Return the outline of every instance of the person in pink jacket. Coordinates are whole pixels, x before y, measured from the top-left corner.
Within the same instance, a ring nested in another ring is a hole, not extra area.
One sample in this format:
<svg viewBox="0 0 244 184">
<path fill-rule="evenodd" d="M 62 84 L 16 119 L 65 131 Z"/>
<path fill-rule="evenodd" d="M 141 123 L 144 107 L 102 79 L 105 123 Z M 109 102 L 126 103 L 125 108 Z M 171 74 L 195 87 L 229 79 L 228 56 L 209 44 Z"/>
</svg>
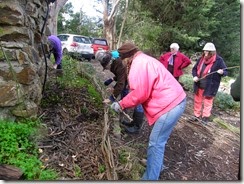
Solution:
<svg viewBox="0 0 244 184">
<path fill-rule="evenodd" d="M 191 60 L 189 58 L 179 51 L 179 47 L 178 43 L 172 43 L 170 46 L 170 52 L 165 53 L 160 56 L 160 61 L 169 71 L 175 78 L 178 82 L 180 77 L 182 74 L 183 76 L 183 69 L 190 65 L 191 64 Z M 179 84 L 183 85 L 182 83 Z"/>
<path fill-rule="evenodd" d="M 165 146 L 172 131 L 183 112 L 184 112 L 186 103 L 186 94 L 181 86 L 164 66 L 156 59 L 147 55 L 141 51 L 132 43 L 129 42 L 124 44 L 118 49 L 121 59 L 125 61 L 127 66 L 128 82 L 130 91 L 128 95 L 118 102 L 112 103 L 111 108 L 118 112 L 124 109 L 134 107 L 141 103 L 149 125 L 153 127 L 150 135 L 147 153 L 147 166 L 144 174 L 141 180 L 158 180 L 161 172 L 163 169 L 163 165 Z"/>
</svg>

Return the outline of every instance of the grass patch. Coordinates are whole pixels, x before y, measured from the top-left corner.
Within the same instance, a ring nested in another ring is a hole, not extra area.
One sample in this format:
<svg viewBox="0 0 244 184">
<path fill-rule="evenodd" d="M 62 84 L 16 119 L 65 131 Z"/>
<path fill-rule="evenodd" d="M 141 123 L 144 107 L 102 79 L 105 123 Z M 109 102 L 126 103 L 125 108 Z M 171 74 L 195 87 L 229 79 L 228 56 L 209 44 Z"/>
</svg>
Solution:
<svg viewBox="0 0 244 184">
<path fill-rule="evenodd" d="M 240 129 L 236 127 L 235 127 L 232 125 L 228 123 L 227 123 L 224 121 L 218 118 L 214 118 L 213 121 L 223 128 L 229 130 L 234 133 L 239 134 L 240 134 Z"/>
</svg>

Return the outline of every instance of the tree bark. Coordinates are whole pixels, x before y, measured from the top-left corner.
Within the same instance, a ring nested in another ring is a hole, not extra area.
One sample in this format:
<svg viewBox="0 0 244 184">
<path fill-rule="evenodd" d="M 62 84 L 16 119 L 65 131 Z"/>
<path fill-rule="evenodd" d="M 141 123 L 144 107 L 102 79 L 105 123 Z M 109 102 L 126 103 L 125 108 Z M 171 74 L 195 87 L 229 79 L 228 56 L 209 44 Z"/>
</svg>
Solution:
<svg viewBox="0 0 244 184">
<path fill-rule="evenodd" d="M 130 0 L 126 0 L 126 5 L 124 15 L 123 21 L 121 27 L 119 36 L 117 44 L 117 48 L 119 48 L 121 44 L 120 44 L 123 31 L 123 30 L 127 16 L 128 10 L 128 1 Z"/>
<path fill-rule="evenodd" d="M 13 166 L 7 165 L 0 165 L 0 180 L 16 180 L 20 179 L 21 175 L 22 177 L 23 172 L 18 168 Z"/>
<path fill-rule="evenodd" d="M 109 44 L 110 48 L 111 49 L 115 49 L 116 44 L 115 35 L 116 30 L 115 27 L 115 19 L 118 9 L 118 7 L 120 0 L 113 0 L 112 9 L 110 14 L 108 16 L 108 0 L 104 0 L 103 2 L 104 10 L 103 14 L 104 28 L 104 36 L 107 40 Z"/>
<path fill-rule="evenodd" d="M 57 35 L 57 22 L 58 14 L 59 12 L 66 3 L 69 0 L 57 0 L 59 1 L 55 1 L 55 2 L 50 4 L 49 7 L 49 16 L 48 23 L 47 25 L 49 29 L 53 35 Z"/>
</svg>

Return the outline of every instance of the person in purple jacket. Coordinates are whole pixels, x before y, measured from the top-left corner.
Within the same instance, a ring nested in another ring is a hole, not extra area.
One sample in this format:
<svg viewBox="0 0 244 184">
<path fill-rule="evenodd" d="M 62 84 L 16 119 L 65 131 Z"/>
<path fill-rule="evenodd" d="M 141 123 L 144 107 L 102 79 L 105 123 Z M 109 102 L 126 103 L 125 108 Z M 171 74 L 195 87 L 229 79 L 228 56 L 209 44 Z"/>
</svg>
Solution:
<svg viewBox="0 0 244 184">
<path fill-rule="evenodd" d="M 49 52 L 49 59 L 52 52 L 53 53 L 55 60 L 55 64 L 53 66 L 54 69 L 62 69 L 62 47 L 60 39 L 56 36 L 55 35 L 52 35 L 48 36 L 48 44 L 50 49 Z"/>
</svg>

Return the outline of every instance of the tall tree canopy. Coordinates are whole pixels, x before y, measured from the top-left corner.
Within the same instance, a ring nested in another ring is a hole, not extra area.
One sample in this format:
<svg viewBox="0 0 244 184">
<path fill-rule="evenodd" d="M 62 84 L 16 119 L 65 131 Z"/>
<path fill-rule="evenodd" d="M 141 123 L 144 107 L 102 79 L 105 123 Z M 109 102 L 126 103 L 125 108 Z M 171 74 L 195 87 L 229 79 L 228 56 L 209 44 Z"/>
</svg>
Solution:
<svg viewBox="0 0 244 184">
<path fill-rule="evenodd" d="M 194 1 L 184 0 L 180 1 L 170 0 L 154 0 L 150 1 L 144 0 L 133 0 L 129 6 L 129 13 L 125 27 L 124 39 L 134 40 L 143 50 L 150 50 L 156 55 L 158 55 L 164 51 L 168 50 L 170 43 L 174 42 L 178 42 L 182 50 L 189 53 L 201 51 L 204 43 L 210 41 L 216 45 L 217 51 L 224 59 L 227 65 L 227 66 L 240 65 L 240 2 L 236 0 L 198 0 Z M 229 72 L 235 71 L 234 69 Z"/>
<path fill-rule="evenodd" d="M 155 55 L 159 55 L 163 52 L 169 50 L 169 45 L 173 42 L 178 42 L 182 51 L 189 54 L 202 51 L 203 44 L 210 41 L 216 45 L 217 51 L 224 59 L 228 66 L 240 65 L 240 2 L 236 0 L 197 0 L 193 1 L 185 0 L 180 1 L 172 0 L 93 0 L 103 4 L 104 9 L 101 12 L 104 16 L 95 20 L 88 17 L 82 11 L 78 14 L 74 14 L 70 11 L 63 9 L 69 13 L 72 19 L 63 21 L 62 12 L 60 14 L 59 20 L 65 22 L 65 26 L 60 23 L 58 30 L 64 32 L 74 33 L 100 37 L 106 37 L 109 41 L 111 49 L 116 48 L 116 43 L 118 47 L 121 42 L 128 40 L 133 41 L 143 50 L 149 50 Z M 72 8 L 68 4 L 66 9 Z"/>
<path fill-rule="evenodd" d="M 66 3 L 60 12 L 59 11 L 58 20 L 58 33 L 64 33 L 77 34 L 92 37 L 101 37 L 103 33 L 102 32 L 103 26 L 102 22 L 102 18 L 90 17 L 85 14 L 81 8 L 79 12 L 74 13 L 73 10 L 73 6 L 71 3 L 67 3 L 67 5 Z"/>
</svg>

